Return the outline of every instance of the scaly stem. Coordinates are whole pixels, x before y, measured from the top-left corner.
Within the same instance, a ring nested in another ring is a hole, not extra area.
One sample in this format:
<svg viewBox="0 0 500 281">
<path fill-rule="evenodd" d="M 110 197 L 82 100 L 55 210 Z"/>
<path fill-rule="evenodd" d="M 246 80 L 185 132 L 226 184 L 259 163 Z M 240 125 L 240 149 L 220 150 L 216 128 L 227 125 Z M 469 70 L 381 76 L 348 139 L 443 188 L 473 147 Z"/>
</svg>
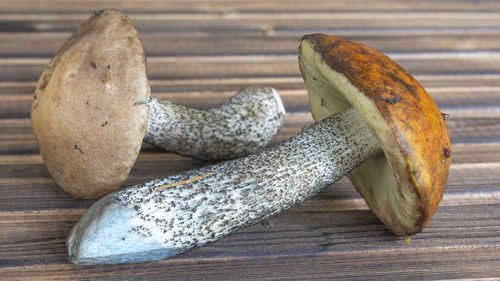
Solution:
<svg viewBox="0 0 500 281">
<path fill-rule="evenodd" d="M 168 101 L 152 99 L 147 103 L 150 107 L 149 117 L 145 137 L 145 141 L 164 149 L 184 155 L 206 160 L 234 158 L 254 153 L 267 145 L 285 121 L 285 110 L 278 94 L 272 87 L 250 87 L 240 92 L 222 104 L 209 110 L 198 110 L 180 105 L 176 105 Z"/>
<path fill-rule="evenodd" d="M 143 262 L 166 258 L 223 238 L 240 228 L 259 222 L 290 208 L 313 196 L 325 187 L 335 182 L 363 162 L 381 152 L 374 135 L 354 109 L 349 109 L 310 126 L 291 139 L 258 154 L 182 173 L 121 190 L 102 199 L 93 205 L 71 232 L 68 239 L 68 245 L 71 262 L 80 264 Z M 154 190 L 158 187 L 191 179 L 206 174 L 211 175 L 170 188 Z"/>
</svg>

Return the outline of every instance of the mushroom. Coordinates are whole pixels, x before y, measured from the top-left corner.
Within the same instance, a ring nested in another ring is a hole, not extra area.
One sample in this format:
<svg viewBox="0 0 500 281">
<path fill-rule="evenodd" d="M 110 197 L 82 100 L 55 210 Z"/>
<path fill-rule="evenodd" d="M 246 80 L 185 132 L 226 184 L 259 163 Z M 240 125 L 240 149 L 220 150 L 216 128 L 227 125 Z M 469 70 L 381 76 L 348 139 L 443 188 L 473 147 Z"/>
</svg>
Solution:
<svg viewBox="0 0 500 281">
<path fill-rule="evenodd" d="M 306 200 L 347 174 L 373 212 L 394 234 L 407 237 L 421 231 L 429 222 L 440 202 L 447 179 L 450 162 L 450 144 L 446 126 L 438 107 L 420 84 L 403 68 L 381 53 L 364 45 L 324 34 L 312 34 L 303 37 L 300 49 L 300 67 L 310 99 L 312 114 L 317 121 L 292 138 L 257 154 L 182 173 L 120 190 L 97 201 L 72 229 L 67 239 L 68 252 L 71 262 L 78 264 L 123 263 L 149 261 L 167 258 L 220 239 L 243 227 L 265 220 Z"/>
<path fill-rule="evenodd" d="M 233 158 L 255 152 L 269 143 L 284 122 L 285 110 L 277 92 L 272 87 L 249 87 L 220 105 L 208 110 L 197 110 L 150 97 L 150 90 L 146 73 L 146 58 L 136 30 L 132 26 L 127 16 L 121 11 L 108 9 L 96 13 L 83 23 L 65 42 L 42 73 L 37 84 L 31 109 L 32 128 L 42 157 L 50 173 L 60 187 L 74 196 L 89 199 L 99 198 L 118 189 L 128 175 L 139 153 L 143 139 L 161 148 L 184 155 L 207 160 Z"/>
</svg>

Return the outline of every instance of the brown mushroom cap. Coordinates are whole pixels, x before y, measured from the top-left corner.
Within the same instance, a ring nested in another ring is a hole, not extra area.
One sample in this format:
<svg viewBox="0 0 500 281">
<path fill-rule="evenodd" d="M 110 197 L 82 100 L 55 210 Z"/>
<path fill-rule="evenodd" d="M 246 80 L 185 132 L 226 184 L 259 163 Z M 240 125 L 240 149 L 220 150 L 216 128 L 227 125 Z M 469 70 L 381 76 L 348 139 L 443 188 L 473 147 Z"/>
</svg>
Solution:
<svg viewBox="0 0 500 281">
<path fill-rule="evenodd" d="M 438 107 L 422 86 L 404 69 L 392 60 L 378 51 L 364 45 L 340 38 L 323 34 L 313 34 L 302 37 L 299 59 L 301 71 L 309 94 L 310 106 L 314 118 L 317 122 L 334 113 L 342 111 L 353 105 L 373 131 L 384 153 L 367 161 L 351 172 L 348 176 L 371 209 L 383 223 L 397 235 L 406 236 L 420 232 L 431 219 L 439 204 L 447 181 L 450 162 L 450 142 L 444 119 Z"/>
<path fill-rule="evenodd" d="M 50 173 L 60 187 L 74 196 L 89 199 L 98 198 L 119 188 L 128 175 L 139 153 L 146 127 L 149 107 L 134 105 L 138 101 L 145 100 L 149 95 L 149 87 L 146 74 L 146 62 L 144 52 L 136 31 L 132 26 L 124 13 L 116 10 L 104 10 L 96 13 L 82 24 L 61 47 L 42 73 L 37 84 L 31 109 L 31 118 L 33 130 L 42 157 Z"/>
</svg>

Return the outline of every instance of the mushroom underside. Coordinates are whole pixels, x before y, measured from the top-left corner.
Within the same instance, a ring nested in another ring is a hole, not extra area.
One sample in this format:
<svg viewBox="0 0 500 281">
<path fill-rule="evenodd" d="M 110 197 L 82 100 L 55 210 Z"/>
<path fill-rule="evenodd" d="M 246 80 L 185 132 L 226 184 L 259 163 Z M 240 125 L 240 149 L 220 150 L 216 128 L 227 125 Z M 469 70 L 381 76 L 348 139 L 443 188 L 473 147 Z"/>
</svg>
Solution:
<svg viewBox="0 0 500 281">
<path fill-rule="evenodd" d="M 370 159 L 352 171 L 348 176 L 351 181 L 371 209 L 381 221 L 397 235 L 404 236 L 412 234 L 421 230 L 419 223 L 421 216 L 421 201 L 417 194 L 415 187 L 411 185 L 406 169 L 407 165 L 399 149 L 398 141 L 374 102 L 368 98 L 341 73 L 335 71 L 323 61 L 321 54 L 315 52 L 312 42 L 304 41 L 301 46 L 300 66 L 309 95 L 310 108 L 315 121 L 319 121 L 333 114 L 344 111 L 348 108 L 354 107 L 373 131 L 384 153 Z"/>
</svg>

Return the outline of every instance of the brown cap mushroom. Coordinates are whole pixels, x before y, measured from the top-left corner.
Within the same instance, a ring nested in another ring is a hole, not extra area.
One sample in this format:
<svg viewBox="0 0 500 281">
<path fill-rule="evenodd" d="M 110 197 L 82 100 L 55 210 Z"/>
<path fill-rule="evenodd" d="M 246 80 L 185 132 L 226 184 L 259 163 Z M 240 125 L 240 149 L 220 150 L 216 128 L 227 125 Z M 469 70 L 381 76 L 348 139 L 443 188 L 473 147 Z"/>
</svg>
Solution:
<svg viewBox="0 0 500 281">
<path fill-rule="evenodd" d="M 311 108 L 317 121 L 292 138 L 257 154 L 182 173 L 120 190 L 97 201 L 74 227 L 67 238 L 68 251 L 71 262 L 79 264 L 119 263 L 151 261 L 170 257 L 224 237 L 240 228 L 266 219 L 303 202 L 342 177 L 348 174 L 371 208 L 387 227 L 397 235 L 408 236 L 420 231 L 428 223 L 439 203 L 447 179 L 450 162 L 450 145 L 444 120 L 436 105 L 422 87 L 402 68 L 381 53 L 363 45 L 338 38 L 324 35 L 308 35 L 302 40 L 299 59 L 301 68 L 311 100 Z"/>
<path fill-rule="evenodd" d="M 439 204 L 447 181 L 450 162 L 450 142 L 446 126 L 438 107 L 423 87 L 404 69 L 388 57 L 376 50 L 361 44 L 333 36 L 322 34 L 311 34 L 303 37 L 300 48 L 300 67 L 309 95 L 311 111 L 315 120 L 319 121 L 331 115 L 345 110 L 352 106 L 357 110 L 374 133 L 384 153 L 368 160 L 349 174 L 349 178 L 372 210 L 384 224 L 396 234 L 404 236 L 419 232 L 431 219 Z"/>
<path fill-rule="evenodd" d="M 266 145 L 278 131 L 285 119 L 285 110 L 277 92 L 271 87 L 252 87 L 245 89 L 222 104 L 209 110 L 198 110 L 151 98 L 146 72 L 146 58 L 138 35 L 125 14 L 117 10 L 107 9 L 96 13 L 83 23 L 64 43 L 42 73 L 37 84 L 31 109 L 32 127 L 43 159 L 49 171 L 59 186 L 74 196 L 89 199 L 97 198 L 116 190 L 126 179 L 139 153 L 143 139 L 164 149 L 200 159 L 221 159 L 237 157 L 255 152 Z"/>
<path fill-rule="evenodd" d="M 148 107 L 134 105 L 138 101 L 144 100 L 149 97 L 149 88 L 146 72 L 146 62 L 142 46 L 136 32 L 125 15 L 115 10 L 105 10 L 97 13 L 81 25 L 62 46 L 43 72 L 37 84 L 31 109 L 31 118 L 33 130 L 42 157 L 50 173 L 60 187 L 75 196 L 85 198 L 96 198 L 113 191 L 124 181 L 131 169 L 140 150 L 148 118 Z"/>
</svg>

